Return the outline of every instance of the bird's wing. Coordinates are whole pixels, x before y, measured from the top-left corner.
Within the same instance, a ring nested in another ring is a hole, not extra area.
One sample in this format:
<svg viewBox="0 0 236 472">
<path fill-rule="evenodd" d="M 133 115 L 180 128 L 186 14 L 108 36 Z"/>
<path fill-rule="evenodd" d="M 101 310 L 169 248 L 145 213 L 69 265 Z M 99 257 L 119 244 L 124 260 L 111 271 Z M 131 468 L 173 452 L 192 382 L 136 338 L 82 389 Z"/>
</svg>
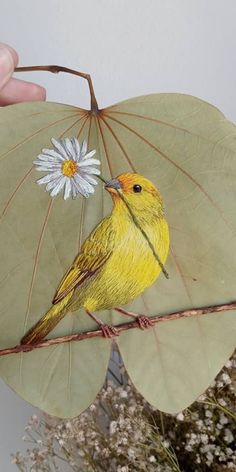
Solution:
<svg viewBox="0 0 236 472">
<path fill-rule="evenodd" d="M 63 278 L 57 290 L 52 303 L 55 304 L 62 300 L 66 296 L 74 289 L 90 278 L 101 269 L 112 254 L 115 242 L 115 235 L 110 218 L 105 218 L 92 232 L 81 247 L 81 251 L 78 255 L 69 269 Z"/>
</svg>

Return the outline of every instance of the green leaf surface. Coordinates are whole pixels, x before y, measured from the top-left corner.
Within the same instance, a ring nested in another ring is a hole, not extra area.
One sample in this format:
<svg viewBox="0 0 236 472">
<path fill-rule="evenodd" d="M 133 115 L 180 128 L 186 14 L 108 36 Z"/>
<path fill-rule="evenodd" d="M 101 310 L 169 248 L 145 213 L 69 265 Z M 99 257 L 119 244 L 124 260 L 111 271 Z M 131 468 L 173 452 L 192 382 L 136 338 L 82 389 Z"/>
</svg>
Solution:
<svg viewBox="0 0 236 472">
<path fill-rule="evenodd" d="M 32 163 L 43 147 L 50 147 L 50 138 L 77 136 L 79 140 L 88 139 L 90 146 L 98 149 L 97 155 L 102 161 L 102 175 L 108 178 L 127 171 L 136 171 L 151 179 L 160 190 L 164 198 L 167 218 L 170 226 L 171 249 L 167 265 L 170 279 L 160 276 L 156 283 L 128 307 L 137 313 L 166 314 L 184 309 L 228 302 L 235 300 L 236 238 L 235 199 L 236 193 L 236 128 L 214 107 L 193 97 L 176 94 L 161 94 L 134 98 L 100 111 L 97 115 L 74 107 L 52 103 L 31 103 L 12 106 L 0 110 L 0 294 L 0 348 L 17 345 L 21 337 L 49 308 L 58 283 L 77 253 L 82 242 L 93 228 L 111 209 L 110 198 L 99 183 L 94 196 L 87 199 L 79 198 L 65 202 L 61 196 L 53 199 L 34 182 L 39 176 Z M 117 342 L 132 381 L 149 402 L 164 411 L 176 412 L 189 405 L 207 387 L 236 346 L 236 312 L 223 312 L 162 323 L 144 332 L 136 329 L 122 333 Z M 75 416 L 90 404 L 103 384 L 109 359 L 111 342 L 104 339 L 92 339 L 65 345 L 54 346 L 26 353 L 0 358 L 0 373 L 7 383 L 24 398 L 48 412 L 58 416 Z M 52 337 L 92 329 L 95 323 L 82 311 L 66 316 L 52 333 Z M 99 315 L 106 321 L 117 323 L 127 321 L 121 314 L 104 312 Z"/>
</svg>

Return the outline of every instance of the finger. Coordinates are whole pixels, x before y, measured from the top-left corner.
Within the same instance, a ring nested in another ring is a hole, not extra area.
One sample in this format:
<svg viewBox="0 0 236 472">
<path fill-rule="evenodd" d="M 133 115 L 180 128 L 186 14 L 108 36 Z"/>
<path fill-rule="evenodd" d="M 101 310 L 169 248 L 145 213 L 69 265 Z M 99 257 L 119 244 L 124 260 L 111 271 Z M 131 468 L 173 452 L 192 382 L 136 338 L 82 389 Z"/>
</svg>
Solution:
<svg viewBox="0 0 236 472">
<path fill-rule="evenodd" d="M 10 78 L 13 73 L 16 66 L 18 62 L 18 56 L 15 50 L 9 46 L 3 43 L 0 43 L 0 90 L 4 87 Z"/>
<path fill-rule="evenodd" d="M 46 98 L 46 90 L 42 87 L 36 84 L 13 78 L 11 78 L 7 84 L 0 92 L 0 106 L 4 106 L 16 103 L 31 101 L 44 101 Z"/>
</svg>

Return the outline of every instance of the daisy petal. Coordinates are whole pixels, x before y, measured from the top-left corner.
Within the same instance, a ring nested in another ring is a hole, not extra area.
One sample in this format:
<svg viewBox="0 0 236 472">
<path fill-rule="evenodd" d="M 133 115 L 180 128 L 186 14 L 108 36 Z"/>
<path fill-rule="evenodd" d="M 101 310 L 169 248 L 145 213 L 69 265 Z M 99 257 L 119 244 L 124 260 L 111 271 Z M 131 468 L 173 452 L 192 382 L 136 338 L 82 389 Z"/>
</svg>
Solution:
<svg viewBox="0 0 236 472">
<path fill-rule="evenodd" d="M 43 155 L 50 156 L 60 160 L 64 161 L 65 159 L 60 153 L 52 149 L 42 149 L 42 151 Z M 41 155 L 37 156 L 40 157 L 40 156 Z"/>
<path fill-rule="evenodd" d="M 75 196 L 79 193 L 83 195 L 84 197 L 84 195 L 83 191 L 81 187 L 75 180 L 75 178 L 74 178 L 72 179 L 71 180 L 72 186 L 72 190 L 73 198 L 75 198 Z"/>
<path fill-rule="evenodd" d="M 73 138 L 71 139 L 76 155 L 76 160 L 78 160 L 80 155 L 80 146 L 79 142 L 77 138 Z"/>
<path fill-rule="evenodd" d="M 94 178 L 89 175 L 86 175 L 86 181 L 93 185 L 97 185 L 98 183 Z"/>
<path fill-rule="evenodd" d="M 92 150 L 86 154 L 82 157 L 82 160 L 85 160 L 89 158 L 94 156 L 96 154 L 96 150 Z"/>
<path fill-rule="evenodd" d="M 87 173 L 88 174 L 100 175 L 100 173 L 101 173 L 99 169 L 92 167 L 81 167 L 81 172 L 83 176 Z"/>
<path fill-rule="evenodd" d="M 78 183 L 74 181 L 75 197 L 78 193 L 80 194 L 84 197 L 87 198 L 89 197 L 89 193 L 84 190 Z"/>
<path fill-rule="evenodd" d="M 82 190 L 81 194 L 88 193 L 94 193 L 94 189 L 92 185 L 88 182 L 87 182 L 85 178 L 82 177 L 78 174 L 77 173 L 74 177 L 75 182 L 79 185 Z"/>
<path fill-rule="evenodd" d="M 62 189 L 66 181 L 66 177 L 62 177 L 54 187 L 51 192 L 50 195 L 53 197 L 57 195 Z"/>
<path fill-rule="evenodd" d="M 62 164 L 57 162 L 45 161 L 34 161 L 34 164 L 40 167 L 41 166 L 51 168 L 61 168 Z"/>
<path fill-rule="evenodd" d="M 75 160 L 76 156 L 73 146 L 70 139 L 68 138 L 66 138 L 62 140 L 62 145 L 64 146 L 65 150 L 67 153 L 68 157 L 69 157 Z"/>
<path fill-rule="evenodd" d="M 84 160 L 79 162 L 79 167 L 81 167 L 89 165 L 89 166 L 92 165 L 100 165 L 100 161 L 98 159 L 90 158 L 88 159 L 84 159 Z"/>
<path fill-rule="evenodd" d="M 49 182 L 46 186 L 46 190 L 48 191 L 52 190 L 63 177 L 61 174 L 59 177 L 55 178 Z"/>
<path fill-rule="evenodd" d="M 86 155 L 87 151 L 87 141 L 84 140 L 82 144 L 81 153 L 80 153 L 82 158 Z"/>
<path fill-rule="evenodd" d="M 52 181 L 53 180 L 54 180 L 61 176 L 61 173 L 58 171 L 55 172 L 50 174 L 48 174 L 45 176 L 37 180 L 37 182 L 39 185 L 46 184 Z"/>
<path fill-rule="evenodd" d="M 48 172 L 55 172 L 53 171 L 58 170 L 62 167 L 57 165 L 49 166 L 45 164 L 46 165 L 38 165 L 36 168 L 36 170 Z"/>
<path fill-rule="evenodd" d="M 56 157 L 48 156 L 50 155 L 41 154 L 39 156 L 38 154 L 36 161 L 43 162 L 50 162 L 54 163 L 54 162 L 59 164 L 62 165 L 62 163 L 64 160 L 64 158 L 62 158 L 63 160 L 60 159 Z"/>
<path fill-rule="evenodd" d="M 76 184 L 74 180 L 72 178 L 71 180 L 71 186 L 72 198 L 74 199 L 76 197 L 77 193 L 81 193 L 79 192 L 78 192 Z"/>
<path fill-rule="evenodd" d="M 63 146 L 60 141 L 57 140 L 53 138 L 51 138 L 51 141 L 53 145 L 57 150 L 64 158 L 68 160 L 68 156 Z"/>
<path fill-rule="evenodd" d="M 64 200 L 68 199 L 70 195 L 72 188 L 71 183 L 71 179 L 67 178 L 66 177 L 65 185 L 64 196 Z"/>
</svg>

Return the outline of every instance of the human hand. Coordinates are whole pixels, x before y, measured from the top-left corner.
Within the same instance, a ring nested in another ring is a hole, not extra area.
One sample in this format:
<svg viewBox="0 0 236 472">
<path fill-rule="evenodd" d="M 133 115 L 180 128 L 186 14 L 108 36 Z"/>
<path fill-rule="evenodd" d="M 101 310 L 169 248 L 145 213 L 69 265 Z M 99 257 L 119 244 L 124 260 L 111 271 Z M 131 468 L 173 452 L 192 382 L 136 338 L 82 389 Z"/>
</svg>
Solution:
<svg viewBox="0 0 236 472">
<path fill-rule="evenodd" d="M 17 65 L 18 61 L 18 55 L 16 51 L 12 48 L 6 44 L 0 43 L 0 106 L 4 106 L 16 103 L 28 101 L 42 101 L 46 99 L 46 92 L 44 88 L 36 84 L 13 78 L 12 77 L 14 70 Z"/>
</svg>

